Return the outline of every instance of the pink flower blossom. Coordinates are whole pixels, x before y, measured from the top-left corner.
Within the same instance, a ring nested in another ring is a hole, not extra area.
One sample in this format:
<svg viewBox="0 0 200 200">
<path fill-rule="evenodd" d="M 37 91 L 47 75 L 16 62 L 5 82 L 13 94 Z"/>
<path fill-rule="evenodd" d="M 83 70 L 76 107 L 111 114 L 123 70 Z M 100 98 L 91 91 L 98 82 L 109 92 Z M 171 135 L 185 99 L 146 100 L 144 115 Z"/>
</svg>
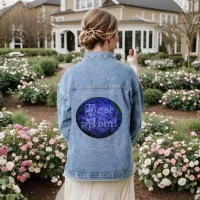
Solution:
<svg viewBox="0 0 200 200">
<path fill-rule="evenodd" d="M 158 152 L 161 156 L 164 152 L 164 149 L 159 149 Z"/>
<path fill-rule="evenodd" d="M 169 147 L 168 149 L 164 151 L 164 154 L 165 156 L 169 156 L 171 152 L 171 149 Z"/>
<path fill-rule="evenodd" d="M 182 167 L 182 172 L 183 172 L 187 171 L 187 167 L 185 166 Z"/>
<path fill-rule="evenodd" d="M 3 172 L 7 172 L 7 168 L 6 167 L 2 167 L 1 170 Z"/>
<path fill-rule="evenodd" d="M 199 172 L 200 171 L 200 167 L 196 167 L 193 169 L 197 172 Z"/>
<path fill-rule="evenodd" d="M 171 164 L 174 165 L 176 164 L 176 160 L 175 159 L 171 159 Z"/>
<path fill-rule="evenodd" d="M 46 125 L 49 127 L 53 125 L 49 122 L 46 122 Z"/>
<path fill-rule="evenodd" d="M 25 160 L 27 161 L 23 161 L 21 164 L 22 167 L 25 167 L 30 165 L 34 162 L 31 160 Z"/>
<path fill-rule="evenodd" d="M 58 186 L 62 185 L 62 181 L 60 179 L 57 183 Z"/>
<path fill-rule="evenodd" d="M 23 173 L 24 172 L 27 170 L 25 167 L 20 167 L 19 170 L 19 172 Z"/>
<path fill-rule="evenodd" d="M 191 181 L 195 180 L 195 179 L 194 175 L 190 175 L 189 178 Z"/>
<path fill-rule="evenodd" d="M 14 129 L 18 130 L 18 131 L 22 129 L 22 126 L 19 124 L 15 124 L 14 127 Z"/>
<path fill-rule="evenodd" d="M 24 127 L 23 129 L 24 131 L 28 131 L 30 129 L 28 127 Z"/>
<path fill-rule="evenodd" d="M 21 147 L 22 152 L 23 151 L 27 151 L 27 147 L 28 146 L 24 145 L 22 146 Z"/>
<path fill-rule="evenodd" d="M 183 173 L 180 171 L 178 173 L 179 176 L 182 176 Z"/>
<path fill-rule="evenodd" d="M 65 145 L 64 144 L 60 144 L 60 147 L 63 151 L 65 149 Z"/>
</svg>

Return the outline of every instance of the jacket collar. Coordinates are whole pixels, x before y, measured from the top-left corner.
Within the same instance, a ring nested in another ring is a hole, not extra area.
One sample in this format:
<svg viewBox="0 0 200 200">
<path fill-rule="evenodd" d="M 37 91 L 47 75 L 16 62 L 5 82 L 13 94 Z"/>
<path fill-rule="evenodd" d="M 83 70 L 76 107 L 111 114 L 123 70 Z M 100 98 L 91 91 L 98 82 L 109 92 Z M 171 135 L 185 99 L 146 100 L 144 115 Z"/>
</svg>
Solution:
<svg viewBox="0 0 200 200">
<path fill-rule="evenodd" d="M 87 52 L 84 57 L 84 59 L 88 59 L 99 58 L 109 58 L 116 59 L 113 53 L 105 51 L 89 51 L 91 52 Z"/>
</svg>

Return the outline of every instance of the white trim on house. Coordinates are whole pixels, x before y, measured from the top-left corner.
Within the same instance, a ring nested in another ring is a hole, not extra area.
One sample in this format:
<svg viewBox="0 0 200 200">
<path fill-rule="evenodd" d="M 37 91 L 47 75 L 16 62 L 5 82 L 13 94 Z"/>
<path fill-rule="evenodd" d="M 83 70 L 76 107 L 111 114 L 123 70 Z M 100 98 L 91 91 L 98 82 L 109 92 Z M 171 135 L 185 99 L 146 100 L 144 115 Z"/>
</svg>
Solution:
<svg viewBox="0 0 200 200">
<path fill-rule="evenodd" d="M 122 31 L 122 48 L 119 48 L 119 44 L 118 42 L 117 47 L 115 50 L 116 53 L 120 53 L 123 57 L 124 59 L 125 55 L 125 32 L 128 31 L 132 31 L 132 46 L 134 50 L 136 48 L 135 39 L 135 35 L 136 31 L 141 31 L 141 45 L 140 47 L 143 53 L 154 53 L 158 51 L 158 42 L 155 42 L 158 40 L 158 36 L 156 28 L 156 24 L 131 24 L 130 22 L 130 25 L 122 25 L 124 24 L 119 25 L 119 31 Z M 67 47 L 67 36 L 65 36 L 65 48 L 61 48 L 61 34 L 65 32 L 70 31 L 74 34 L 75 40 L 75 51 L 80 51 L 81 47 L 78 47 L 78 31 L 81 31 L 79 25 L 60 25 L 59 27 L 53 26 L 53 28 L 52 32 L 56 32 L 56 47 L 54 48 L 53 45 L 53 41 L 52 44 L 52 49 L 56 49 L 55 50 L 59 53 L 65 54 L 68 52 Z M 149 34 L 151 30 L 152 32 L 152 48 L 149 48 Z M 143 48 L 144 40 L 144 31 L 146 31 L 146 48 Z"/>
<path fill-rule="evenodd" d="M 199 42 L 199 31 L 196 36 L 196 52 L 192 52 L 189 54 L 193 55 L 197 55 L 199 51 L 199 44 L 198 46 Z"/>
<path fill-rule="evenodd" d="M 92 6 L 90 7 L 89 8 L 87 3 L 89 3 L 85 0 L 85 5 L 84 6 L 86 7 L 82 8 L 81 9 L 81 4 L 82 6 L 81 1 L 84 1 L 82 0 L 74 0 L 74 10 L 75 12 L 80 11 L 88 10 L 94 8 L 95 8 L 94 3 L 95 0 L 92 0 Z M 98 6 L 96 7 L 101 7 L 102 3 L 102 0 L 98 0 L 99 2 Z M 79 4 L 79 9 L 77 9 L 77 1 L 81 2 Z"/>
<path fill-rule="evenodd" d="M 118 5 L 120 3 L 116 0 L 112 0 L 113 2 L 114 3 Z"/>
</svg>

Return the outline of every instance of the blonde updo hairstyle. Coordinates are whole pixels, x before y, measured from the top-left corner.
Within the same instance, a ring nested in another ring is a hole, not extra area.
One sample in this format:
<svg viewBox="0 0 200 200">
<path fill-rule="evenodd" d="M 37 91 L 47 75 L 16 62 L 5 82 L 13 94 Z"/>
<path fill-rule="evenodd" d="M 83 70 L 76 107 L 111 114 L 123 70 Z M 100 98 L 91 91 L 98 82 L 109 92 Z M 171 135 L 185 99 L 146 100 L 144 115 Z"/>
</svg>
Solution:
<svg viewBox="0 0 200 200">
<path fill-rule="evenodd" d="M 95 45 L 99 44 L 103 46 L 106 40 L 109 40 L 115 36 L 117 32 L 118 26 L 118 22 L 115 16 L 112 15 L 112 14 L 105 10 L 99 8 L 95 8 L 88 11 L 84 17 L 83 21 L 82 22 L 82 30 L 79 36 L 79 42 L 81 46 L 86 48 L 86 49 L 90 50 L 94 49 Z"/>
</svg>

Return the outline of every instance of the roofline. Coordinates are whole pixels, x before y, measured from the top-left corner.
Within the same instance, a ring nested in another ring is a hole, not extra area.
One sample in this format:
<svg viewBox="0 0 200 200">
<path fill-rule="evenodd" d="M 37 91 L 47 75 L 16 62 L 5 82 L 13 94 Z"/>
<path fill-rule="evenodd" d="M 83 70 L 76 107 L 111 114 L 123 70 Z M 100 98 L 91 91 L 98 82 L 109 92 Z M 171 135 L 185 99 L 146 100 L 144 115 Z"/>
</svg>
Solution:
<svg viewBox="0 0 200 200">
<path fill-rule="evenodd" d="M 27 7 L 28 7 L 26 3 L 20 0 L 11 5 L 7 7 L 0 9 L 2 10 L 6 8 L 9 8 L 1 15 L 0 16 L 1 17 L 5 14 L 14 6 L 18 3 L 20 3 Z"/>
<path fill-rule="evenodd" d="M 171 11 L 159 9 L 151 8 L 144 7 L 140 6 L 136 6 L 122 3 L 118 3 L 120 4 L 115 4 L 106 6 L 102 6 L 102 8 L 114 6 L 127 6 L 141 8 L 149 9 L 161 11 L 170 12 L 179 13 L 183 12 L 183 10 L 181 11 Z"/>
<path fill-rule="evenodd" d="M 32 7 L 34 8 L 44 5 L 48 5 L 60 7 L 60 5 L 50 4 L 45 2 L 45 3 L 35 6 Z M 30 3 L 31 3 L 31 2 L 30 1 Z"/>
</svg>

